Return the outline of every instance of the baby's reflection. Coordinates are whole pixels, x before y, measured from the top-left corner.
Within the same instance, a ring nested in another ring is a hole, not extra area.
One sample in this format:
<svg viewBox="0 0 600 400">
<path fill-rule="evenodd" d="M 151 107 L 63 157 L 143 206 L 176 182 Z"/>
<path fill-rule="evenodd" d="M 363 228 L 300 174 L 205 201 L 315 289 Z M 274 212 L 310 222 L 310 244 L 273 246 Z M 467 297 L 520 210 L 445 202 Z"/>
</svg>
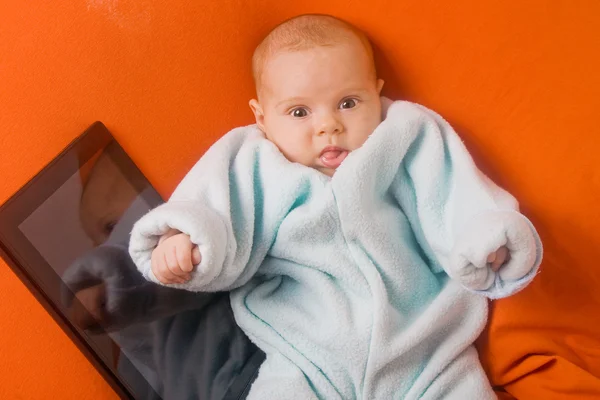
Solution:
<svg viewBox="0 0 600 400">
<path fill-rule="evenodd" d="M 113 154 L 118 148 L 109 145 L 97 158 L 85 180 L 80 203 L 80 218 L 82 227 L 94 244 L 94 249 L 77 259 L 65 272 L 63 279 L 68 289 L 64 291 L 64 301 L 74 322 L 82 329 L 92 333 L 108 333 L 127 357 L 117 357 L 119 372 L 127 379 L 127 372 L 134 366 L 163 398 L 221 399 L 237 385 L 232 385 L 244 368 L 262 358 L 262 354 L 251 343 L 235 323 L 229 304 L 228 293 L 196 293 L 165 287 L 149 282 L 142 277 L 129 256 L 127 249 L 132 224 L 155 205 L 145 204 L 144 193 L 138 193 L 114 161 Z M 150 399 L 157 398 L 144 382 L 128 382 L 133 388 L 137 398 Z M 145 190 L 153 191 L 149 185 Z"/>
<path fill-rule="evenodd" d="M 82 175 L 83 185 L 79 214 L 82 227 L 88 236 L 96 246 L 107 241 L 117 223 L 139 194 L 125 176 L 114 160 L 119 147 L 114 140 L 106 147 L 95 161 L 88 174 Z"/>
</svg>

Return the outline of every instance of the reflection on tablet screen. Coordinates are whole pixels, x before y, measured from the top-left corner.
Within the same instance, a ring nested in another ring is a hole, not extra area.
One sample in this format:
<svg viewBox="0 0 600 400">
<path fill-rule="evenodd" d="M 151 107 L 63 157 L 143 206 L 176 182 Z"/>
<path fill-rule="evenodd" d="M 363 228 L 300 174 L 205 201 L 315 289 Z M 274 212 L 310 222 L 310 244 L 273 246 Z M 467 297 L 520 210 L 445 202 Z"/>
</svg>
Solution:
<svg viewBox="0 0 600 400">
<path fill-rule="evenodd" d="M 107 241 L 119 221 L 136 200 L 141 203 L 136 205 L 141 212 L 152 208 L 137 191 L 110 155 L 118 150 L 118 145 L 113 141 L 90 160 L 78 171 L 74 174 L 33 212 L 19 227 L 26 237 L 38 250 L 58 274 L 62 274 L 68 265 L 72 263 L 77 256 Z M 119 232 L 121 237 L 117 238 L 113 235 L 112 239 L 116 241 L 127 242 L 127 232 Z"/>
<path fill-rule="evenodd" d="M 226 293 L 209 294 L 188 292 L 157 285 L 144 280 L 129 257 L 127 250 L 129 235 L 133 224 L 143 215 L 161 202 L 160 197 L 131 161 L 116 141 L 111 140 L 107 145 L 95 151 L 60 179 L 56 178 L 59 165 L 67 165 L 68 154 L 61 155 L 63 161 L 50 166 L 17 195 L 30 199 L 37 186 L 60 181 L 28 210 L 26 206 L 18 207 L 19 196 L 0 212 L 0 217 L 10 212 L 16 226 L 13 232 L 2 223 L 2 238 L 14 257 L 55 308 L 60 311 L 126 389 L 129 396 L 139 399 L 242 399 L 263 358 L 262 353 L 252 344 L 235 323 Z M 14 218 L 15 213 L 23 214 L 21 218 Z"/>
</svg>

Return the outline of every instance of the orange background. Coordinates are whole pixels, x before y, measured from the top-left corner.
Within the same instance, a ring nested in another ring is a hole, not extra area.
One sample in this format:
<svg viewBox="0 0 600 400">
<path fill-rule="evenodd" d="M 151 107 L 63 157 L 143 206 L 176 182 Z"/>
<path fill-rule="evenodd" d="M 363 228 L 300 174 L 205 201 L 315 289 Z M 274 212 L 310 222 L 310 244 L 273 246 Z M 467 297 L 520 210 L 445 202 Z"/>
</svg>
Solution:
<svg viewBox="0 0 600 400">
<path fill-rule="evenodd" d="M 443 114 L 463 137 L 484 171 L 519 198 L 524 210 L 539 228 L 546 250 L 542 273 L 525 292 L 495 304 L 490 333 L 481 343 L 483 358 L 495 384 L 507 384 L 507 390 L 521 398 L 568 398 L 552 390 L 578 390 L 573 399 L 594 398 L 600 394 L 600 317 L 600 229 L 600 187 L 598 111 L 600 104 L 600 2 L 593 0 L 467 1 L 304 0 L 300 2 L 223 0 L 213 1 L 86 0 L 55 2 L 4 0 L 0 7 L 0 203 L 7 199 L 93 121 L 102 120 L 160 192 L 167 197 L 181 177 L 214 140 L 233 127 L 253 122 L 247 102 L 253 94 L 249 66 L 251 52 L 262 36 L 281 20 L 305 12 L 331 13 L 348 20 L 367 32 L 375 44 L 381 76 L 386 80 L 385 95 L 417 101 Z M 8 268 L 0 260 L 0 399 L 112 399 L 115 394 Z"/>
</svg>

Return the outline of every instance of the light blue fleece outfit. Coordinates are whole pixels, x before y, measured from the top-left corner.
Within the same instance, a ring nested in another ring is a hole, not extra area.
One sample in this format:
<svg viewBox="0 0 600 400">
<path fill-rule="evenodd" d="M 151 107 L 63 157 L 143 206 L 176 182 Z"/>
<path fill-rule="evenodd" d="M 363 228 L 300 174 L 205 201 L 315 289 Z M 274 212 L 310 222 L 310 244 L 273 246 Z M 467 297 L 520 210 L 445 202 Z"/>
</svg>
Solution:
<svg viewBox="0 0 600 400">
<path fill-rule="evenodd" d="M 218 141 L 189 172 L 166 203 L 147 213 L 133 228 L 129 253 L 146 279 L 156 281 L 151 269 L 151 254 L 160 236 L 172 228 L 188 234 L 203 256 L 189 283 L 174 286 L 194 291 L 231 291 L 231 303 L 238 324 L 268 356 L 250 392 L 249 399 L 495 399 L 472 344 L 487 322 L 487 298 L 505 297 L 523 288 L 534 278 L 542 257 L 542 245 L 532 224 L 519 212 L 516 200 L 489 180 L 476 167 L 457 134 L 441 117 L 424 107 L 408 102 L 393 102 L 384 119 L 360 149 L 351 152 L 331 178 L 311 168 L 289 162 L 255 125 L 234 129 Z M 496 274 L 486 265 L 486 257 L 503 245 L 510 249 L 510 261 Z"/>
</svg>

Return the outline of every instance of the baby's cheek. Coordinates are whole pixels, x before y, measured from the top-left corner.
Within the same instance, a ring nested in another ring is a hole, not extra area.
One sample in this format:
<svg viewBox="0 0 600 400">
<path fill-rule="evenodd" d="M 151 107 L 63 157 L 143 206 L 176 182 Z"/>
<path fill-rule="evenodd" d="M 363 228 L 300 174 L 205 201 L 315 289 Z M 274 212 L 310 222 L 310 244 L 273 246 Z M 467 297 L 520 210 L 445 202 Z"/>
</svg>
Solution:
<svg viewBox="0 0 600 400">
<path fill-rule="evenodd" d="M 281 121 L 273 120 L 270 126 L 269 134 L 267 134 L 267 138 L 273 142 L 284 156 L 291 162 L 295 162 L 306 165 L 313 163 L 314 153 L 314 145 L 312 132 L 300 123 L 288 124 Z"/>
<path fill-rule="evenodd" d="M 381 122 L 380 108 L 375 105 L 371 105 L 369 108 L 365 107 L 360 114 L 355 115 L 355 118 L 346 122 L 346 126 L 351 133 L 351 140 L 356 149 L 361 146 L 373 132 Z"/>
<path fill-rule="evenodd" d="M 352 136 L 351 145 L 353 151 L 359 148 L 363 145 L 374 130 L 376 126 L 371 125 L 364 125 L 357 129 Z"/>
<path fill-rule="evenodd" d="M 306 138 L 302 140 L 297 140 L 291 143 L 290 142 L 291 156 L 294 160 L 290 160 L 304 165 L 311 166 L 314 164 L 314 160 L 317 155 L 315 149 L 313 149 L 313 144 L 312 140 L 307 140 Z"/>
<path fill-rule="evenodd" d="M 275 143 L 278 148 L 288 161 L 293 162 L 302 162 L 299 159 L 299 146 L 295 145 L 293 141 L 287 140 L 281 140 Z"/>
<path fill-rule="evenodd" d="M 308 149 L 306 145 L 302 143 L 296 143 L 291 147 L 290 156 L 290 161 L 299 163 L 305 165 L 311 163 L 312 159 L 313 159 L 312 152 Z"/>
</svg>

